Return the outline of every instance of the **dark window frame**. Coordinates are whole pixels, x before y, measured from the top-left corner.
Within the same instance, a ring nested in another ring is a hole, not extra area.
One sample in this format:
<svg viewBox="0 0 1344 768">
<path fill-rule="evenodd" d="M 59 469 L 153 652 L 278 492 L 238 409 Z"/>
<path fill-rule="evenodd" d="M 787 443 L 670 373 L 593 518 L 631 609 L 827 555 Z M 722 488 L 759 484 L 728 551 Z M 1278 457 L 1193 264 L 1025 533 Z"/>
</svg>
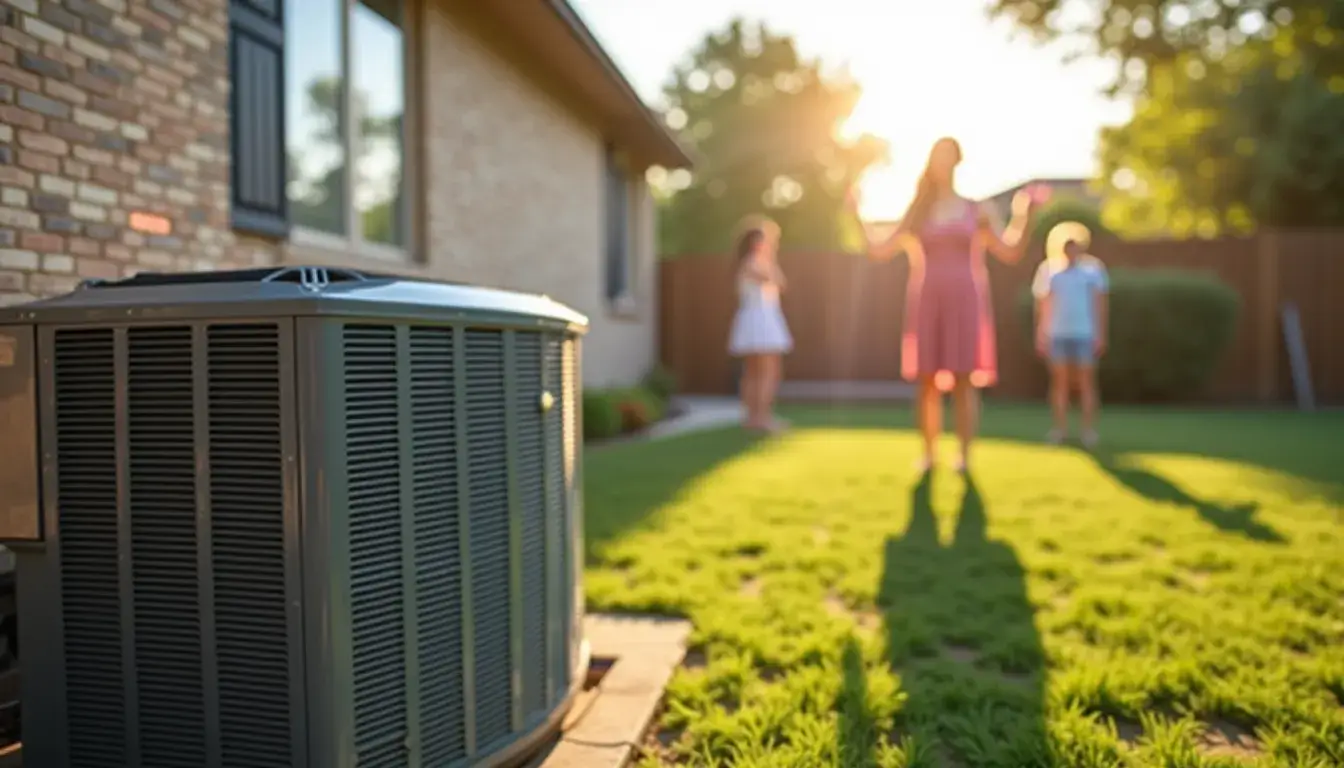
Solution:
<svg viewBox="0 0 1344 768">
<path fill-rule="evenodd" d="M 631 178 L 616 148 L 608 143 L 604 149 L 603 188 L 605 298 L 610 304 L 631 297 L 633 293 L 634 269 L 633 261 L 632 186 Z"/>
<path fill-rule="evenodd" d="M 422 49 L 420 5 L 412 0 L 399 0 L 403 15 L 401 22 L 404 102 L 400 128 L 402 173 L 399 215 L 405 242 L 395 245 L 368 240 L 354 221 L 343 236 L 295 226 L 288 194 L 288 146 L 286 108 L 286 19 L 284 0 L 229 0 L 229 81 L 230 217 L 234 231 L 293 241 L 302 246 L 345 251 L 385 261 L 420 262 L 423 240 L 421 209 L 424 183 L 417 159 L 423 150 L 420 105 Z M 248 90 L 239 86 L 248 74 L 248 63 L 240 58 L 240 43 L 260 43 L 277 58 L 263 95 L 272 95 L 267 104 L 246 103 Z M 360 140 L 350 132 L 356 121 L 349 109 L 350 70 L 352 66 L 349 19 L 357 0 L 340 0 L 343 14 L 342 66 L 344 87 L 342 117 L 346 125 L 344 144 L 348 174 L 358 172 L 351 151 Z M 357 216 L 353 184 L 345 183 L 342 205 L 347 218 Z M 255 198 L 266 198 L 264 205 L 253 205 Z"/>
<path fill-rule="evenodd" d="M 291 228 L 286 190 L 287 164 L 284 148 L 285 125 L 284 104 L 285 51 L 283 3 L 278 0 L 229 0 L 229 77 L 230 83 L 229 122 L 231 222 L 234 230 L 276 238 L 287 237 Z M 248 73 L 255 74 L 255 61 L 244 61 L 244 43 L 269 50 L 276 57 L 271 90 L 257 95 L 255 82 L 244 88 L 243 76 Z M 270 104 L 247 99 L 273 93 Z"/>
</svg>

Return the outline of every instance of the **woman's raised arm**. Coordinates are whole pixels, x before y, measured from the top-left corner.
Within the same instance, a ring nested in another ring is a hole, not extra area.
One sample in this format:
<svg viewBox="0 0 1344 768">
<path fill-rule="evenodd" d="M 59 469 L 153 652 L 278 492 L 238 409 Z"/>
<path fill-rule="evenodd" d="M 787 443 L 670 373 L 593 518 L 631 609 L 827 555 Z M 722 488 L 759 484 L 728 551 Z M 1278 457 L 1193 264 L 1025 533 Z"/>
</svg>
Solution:
<svg viewBox="0 0 1344 768">
<path fill-rule="evenodd" d="M 1013 216 L 1011 222 L 1005 227 L 997 210 L 992 204 L 986 203 L 981 204 L 979 213 L 980 229 L 987 250 L 1002 262 L 1015 265 L 1023 257 L 1029 241 L 1033 202 L 1031 194 L 1024 190 L 1017 193 L 1013 200 Z"/>
<path fill-rule="evenodd" d="M 887 237 L 880 242 L 874 243 L 858 212 L 858 193 L 852 190 L 847 199 L 847 203 L 862 236 L 864 241 L 865 250 L 870 259 L 877 261 L 885 261 L 909 249 L 912 238 L 906 221 L 898 222 L 894 231 Z"/>
<path fill-rule="evenodd" d="M 905 222 L 899 222 L 892 234 L 880 243 L 874 244 L 868 240 L 868 254 L 873 260 L 882 261 L 890 259 L 910 249 L 913 238 Z M 865 229 L 864 236 L 867 241 L 867 233 Z"/>
</svg>

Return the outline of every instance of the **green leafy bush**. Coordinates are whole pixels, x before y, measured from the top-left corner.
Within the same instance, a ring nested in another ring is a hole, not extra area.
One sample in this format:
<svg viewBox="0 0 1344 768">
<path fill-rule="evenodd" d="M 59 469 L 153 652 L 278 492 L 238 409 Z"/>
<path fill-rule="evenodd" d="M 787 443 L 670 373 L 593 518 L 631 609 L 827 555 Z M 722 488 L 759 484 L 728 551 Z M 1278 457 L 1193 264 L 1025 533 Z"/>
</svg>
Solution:
<svg viewBox="0 0 1344 768">
<path fill-rule="evenodd" d="M 608 390 L 588 390 L 583 393 L 583 431 L 585 440 L 597 440 L 608 439 L 620 435 L 622 430 L 622 419 L 616 393 Z"/>
<path fill-rule="evenodd" d="M 642 400 L 636 399 L 624 399 L 619 402 L 618 409 L 621 416 L 622 432 L 628 434 L 637 432 L 649 426 L 652 422 L 648 408 Z"/>
<path fill-rule="evenodd" d="M 643 388 L 666 403 L 676 394 L 678 384 L 675 374 L 659 364 L 649 371 L 643 382 Z"/>
<path fill-rule="evenodd" d="M 667 406 L 667 401 L 647 387 L 635 387 L 623 390 L 618 393 L 618 402 L 628 404 L 640 410 L 646 419 L 645 426 L 663 419 L 666 414 Z"/>
<path fill-rule="evenodd" d="M 1033 219 L 1031 233 L 1031 251 L 1038 257 L 1043 254 L 1047 238 L 1050 232 L 1056 225 L 1066 222 L 1074 222 L 1084 225 L 1091 231 L 1094 241 L 1104 239 L 1112 235 L 1104 225 L 1100 209 L 1091 202 L 1077 197 L 1061 196 L 1045 204 L 1036 214 Z"/>
<path fill-rule="evenodd" d="M 1242 304 L 1235 290 L 1208 274 L 1171 269 L 1135 270 L 1116 269 L 1110 273 L 1110 322 L 1107 352 L 1097 369 L 1104 398 L 1119 401 L 1176 401 L 1198 395 L 1213 375 L 1231 343 Z M 1019 309 L 1030 339 L 1034 337 L 1034 304 L 1029 290 L 1023 294 Z"/>
<path fill-rule="evenodd" d="M 667 411 L 667 401 L 645 386 L 631 388 L 586 390 L 584 394 L 584 435 L 586 440 L 603 440 L 638 431 L 663 419 Z"/>
</svg>

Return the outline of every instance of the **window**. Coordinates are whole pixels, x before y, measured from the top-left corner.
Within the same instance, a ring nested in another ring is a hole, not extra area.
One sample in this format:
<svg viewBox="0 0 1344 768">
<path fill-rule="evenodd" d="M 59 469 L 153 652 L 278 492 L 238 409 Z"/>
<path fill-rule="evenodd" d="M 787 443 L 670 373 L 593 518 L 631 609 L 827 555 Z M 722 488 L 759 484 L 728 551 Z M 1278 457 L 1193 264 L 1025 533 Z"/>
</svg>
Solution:
<svg viewBox="0 0 1344 768">
<path fill-rule="evenodd" d="M 628 175 L 614 149 L 608 146 L 605 153 L 604 175 L 606 260 L 606 299 L 614 304 L 628 304 L 633 298 L 633 256 L 631 217 L 631 196 L 632 186 Z"/>
<path fill-rule="evenodd" d="M 287 169 L 286 192 L 290 216 L 297 238 L 394 253 L 410 247 L 410 215 L 407 204 L 406 142 L 407 68 L 406 0 L 285 0 L 286 31 L 285 129 Z"/>
</svg>

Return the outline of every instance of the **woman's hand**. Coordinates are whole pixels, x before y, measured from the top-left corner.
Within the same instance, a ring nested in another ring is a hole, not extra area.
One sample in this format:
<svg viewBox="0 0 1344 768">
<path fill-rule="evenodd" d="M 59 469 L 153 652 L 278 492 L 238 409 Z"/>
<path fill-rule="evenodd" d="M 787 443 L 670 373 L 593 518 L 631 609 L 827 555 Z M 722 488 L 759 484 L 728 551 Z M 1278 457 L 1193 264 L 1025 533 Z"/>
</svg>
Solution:
<svg viewBox="0 0 1344 768">
<path fill-rule="evenodd" d="M 1014 196 L 1011 205 L 1012 218 L 1005 228 L 1002 223 L 1001 217 L 990 203 L 982 205 L 980 228 L 984 234 L 987 250 L 1006 264 L 1014 264 L 1021 260 L 1028 243 L 1033 218 L 1038 205 L 1049 198 L 1050 189 L 1043 185 L 1035 184 L 1018 191 Z"/>
<path fill-rule="evenodd" d="M 986 250 L 1005 264 L 1014 264 L 1021 260 L 1026 244 L 1026 235 L 1029 217 L 1016 215 L 1018 199 L 1015 195 L 1013 203 L 1015 211 L 1011 222 L 1005 227 L 1000 213 L 992 204 L 986 203 L 982 204 L 978 216 L 978 229 Z"/>
<path fill-rule="evenodd" d="M 1023 189 L 1018 191 L 1014 196 L 1012 201 L 1011 208 L 1013 218 L 1020 219 L 1030 216 L 1034 210 L 1036 203 L 1034 194 L 1028 189 Z"/>
<path fill-rule="evenodd" d="M 1012 213 L 1014 217 L 1024 219 L 1030 217 L 1038 208 L 1049 200 L 1053 192 L 1046 184 L 1032 184 L 1017 192 L 1014 196 L 1012 203 Z"/>
</svg>

